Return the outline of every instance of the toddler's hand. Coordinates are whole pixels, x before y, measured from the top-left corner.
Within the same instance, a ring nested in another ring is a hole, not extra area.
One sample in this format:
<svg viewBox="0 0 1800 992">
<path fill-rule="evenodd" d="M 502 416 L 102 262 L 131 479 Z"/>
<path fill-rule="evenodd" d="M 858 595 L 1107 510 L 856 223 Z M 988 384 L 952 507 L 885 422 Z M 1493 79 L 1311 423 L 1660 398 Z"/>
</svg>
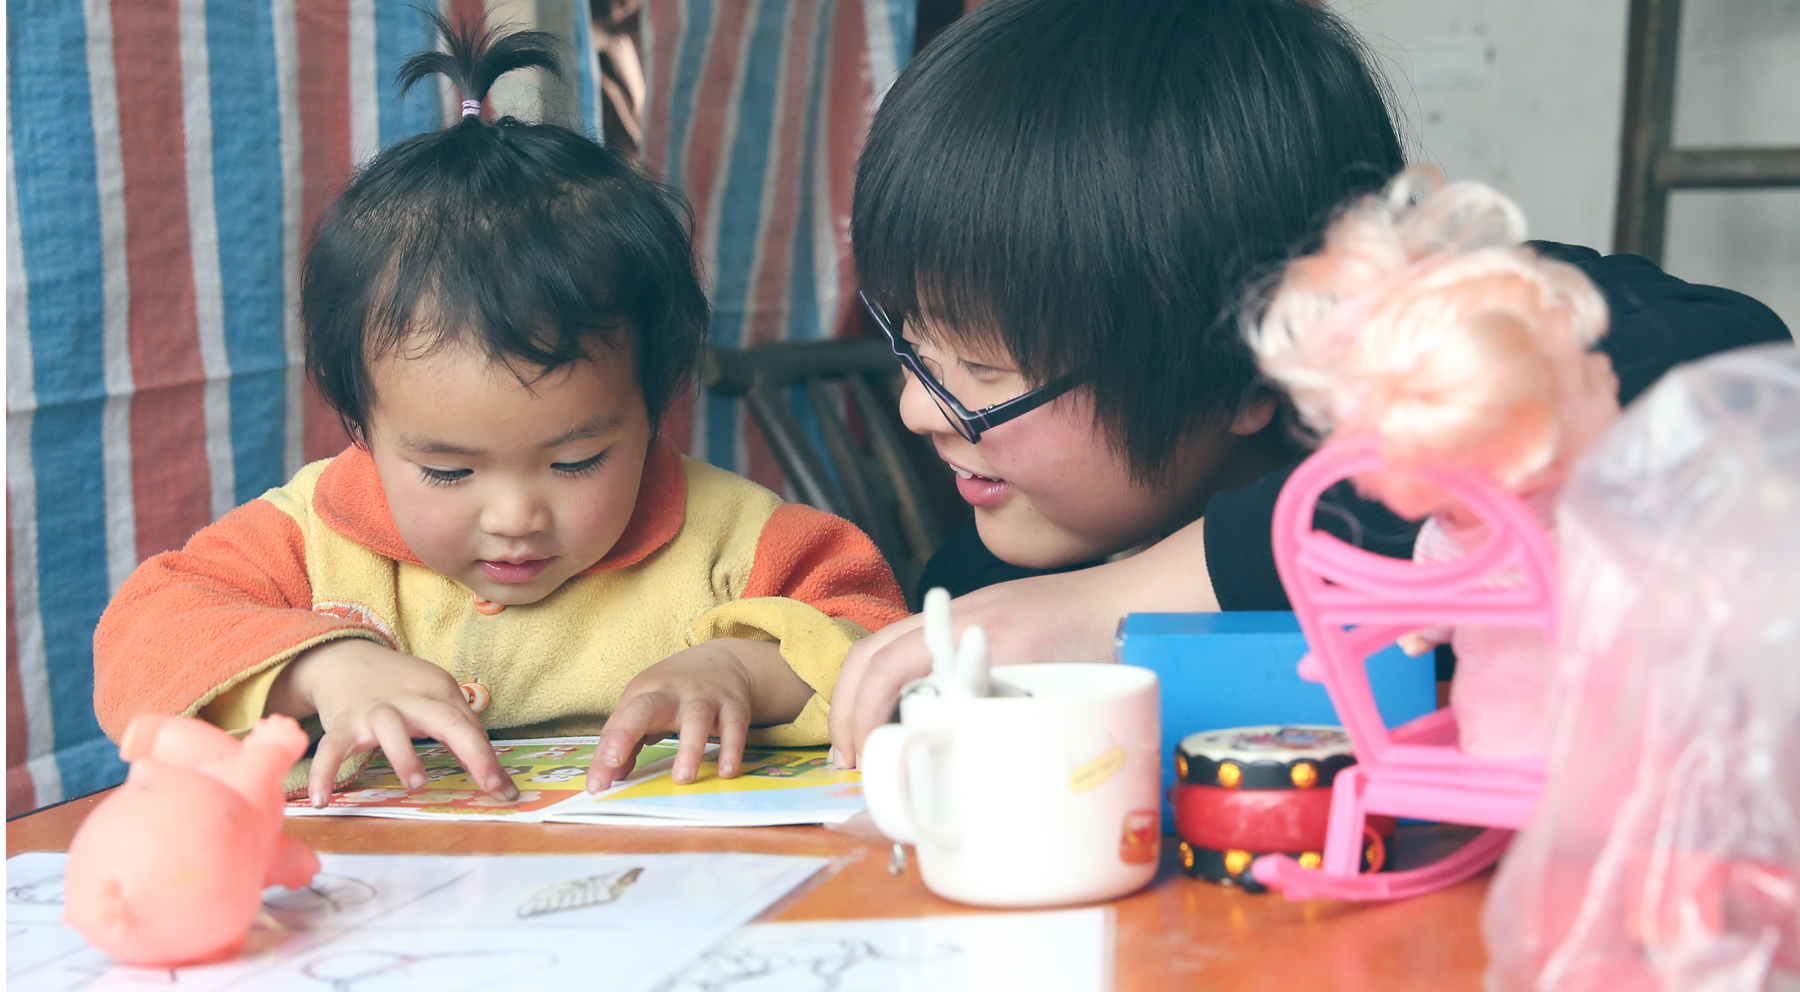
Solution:
<svg viewBox="0 0 1800 992">
<path fill-rule="evenodd" d="M 449 748 L 476 783 L 510 802 L 518 790 L 502 770 L 483 727 L 450 674 L 434 664 L 361 638 L 328 642 L 305 652 L 286 667 L 271 690 L 267 710 L 301 718 L 317 713 L 325 732 L 315 752 L 308 789 L 312 806 L 323 807 L 331 794 L 335 772 L 348 755 L 380 745 L 401 781 L 411 789 L 424 788 L 428 779 L 411 743 L 414 736 L 435 738 Z"/>
<path fill-rule="evenodd" d="M 688 784 L 697 776 L 709 735 L 719 737 L 718 769 L 721 779 L 737 775 L 749 726 L 753 721 L 767 724 L 789 722 L 799 714 L 813 690 L 790 669 L 774 643 L 722 638 L 685 649 L 639 673 L 626 687 L 619 704 L 604 727 L 586 782 L 589 793 L 604 790 L 628 773 L 641 746 L 677 731 L 681 738 L 672 773 L 675 783 Z"/>
</svg>

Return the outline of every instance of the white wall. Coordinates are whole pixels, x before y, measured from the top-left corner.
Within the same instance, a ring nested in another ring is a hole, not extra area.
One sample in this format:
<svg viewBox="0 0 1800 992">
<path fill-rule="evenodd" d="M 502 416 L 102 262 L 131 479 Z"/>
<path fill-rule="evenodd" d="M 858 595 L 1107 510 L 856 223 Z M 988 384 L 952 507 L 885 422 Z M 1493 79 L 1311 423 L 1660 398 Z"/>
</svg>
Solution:
<svg viewBox="0 0 1800 992">
<path fill-rule="evenodd" d="M 1450 177 L 1485 180 L 1515 197 L 1526 212 L 1532 236 L 1610 250 L 1616 191 L 1628 1 L 1624 0 L 1336 0 L 1330 5 L 1364 35 L 1390 77 L 1412 159 L 1438 163 Z M 1800 145 L 1800 0 L 1686 0 L 1674 140 L 1681 145 L 1756 144 Z M 1677 193 L 1672 200 L 1665 268 L 1684 279 L 1735 288 L 1763 300 L 1800 332 L 1800 190 Z"/>
</svg>

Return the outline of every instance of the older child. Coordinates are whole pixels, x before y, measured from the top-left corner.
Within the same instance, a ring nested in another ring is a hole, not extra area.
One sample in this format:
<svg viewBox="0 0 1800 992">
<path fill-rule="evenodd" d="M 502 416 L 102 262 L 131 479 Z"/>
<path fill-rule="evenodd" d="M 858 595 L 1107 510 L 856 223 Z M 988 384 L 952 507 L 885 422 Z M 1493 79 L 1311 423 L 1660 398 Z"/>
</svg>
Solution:
<svg viewBox="0 0 1800 992">
<path fill-rule="evenodd" d="M 499 74 L 530 65 L 556 69 L 552 37 L 531 31 L 501 37 L 439 22 L 450 52 L 415 55 L 400 73 L 406 86 L 443 72 L 467 97 L 459 123 L 389 148 L 360 173 L 322 223 L 307 258 L 302 300 L 308 371 L 356 443 L 199 532 L 183 550 L 148 559 L 121 588 L 96 631 L 96 711 L 115 737 L 138 711 L 195 714 L 234 731 L 270 712 L 315 719 L 323 733 L 310 767 L 289 777 L 318 805 L 359 766 L 355 754 L 379 745 L 410 786 L 425 783 L 410 738 L 441 739 L 483 787 L 508 798 L 516 793 L 488 745 L 488 734 L 603 734 L 588 785 L 609 785 L 645 737 L 680 732 L 676 779 L 692 779 L 709 733 L 720 737 L 719 773 L 734 775 L 747 737 L 766 743 L 823 743 L 828 699 L 849 644 L 905 612 L 889 568 L 855 527 L 677 453 L 656 438 L 658 421 L 696 367 L 709 312 L 692 267 L 690 239 L 660 190 L 607 149 L 561 127 L 479 117 L 480 101 Z"/>
<path fill-rule="evenodd" d="M 858 170 L 852 235 L 863 287 L 914 372 L 900 403 L 908 426 L 931 437 L 975 514 L 933 557 L 922 580 L 958 594 L 957 621 L 985 626 L 996 662 L 1109 659 L 1118 619 L 1127 612 L 1287 608 L 1269 547 L 1273 501 L 1298 457 L 1281 397 L 1260 384 L 1238 328 L 1239 301 L 1292 254 L 1310 251 L 1337 204 L 1379 188 L 1405 164 L 1400 143 L 1360 41 L 1324 5 L 1292 0 L 1151 0 L 1099 6 L 1082 0 L 991 0 L 951 27 L 906 67 L 879 109 Z M 1612 329 L 1599 346 L 1617 371 L 1620 402 L 1628 402 L 1668 367 L 1716 351 L 1789 336 L 1770 310 L 1736 293 L 1682 283 L 1635 256 L 1602 257 L 1587 249 L 1536 242 L 1537 251 L 1578 265 L 1607 297 Z M 890 714 L 898 687 L 931 667 L 917 620 L 895 624 L 851 650 L 830 718 L 839 761 L 852 764 L 864 735 Z M 1345 492 L 1341 531 L 1376 551 L 1410 557 L 1418 526 Z"/>
</svg>

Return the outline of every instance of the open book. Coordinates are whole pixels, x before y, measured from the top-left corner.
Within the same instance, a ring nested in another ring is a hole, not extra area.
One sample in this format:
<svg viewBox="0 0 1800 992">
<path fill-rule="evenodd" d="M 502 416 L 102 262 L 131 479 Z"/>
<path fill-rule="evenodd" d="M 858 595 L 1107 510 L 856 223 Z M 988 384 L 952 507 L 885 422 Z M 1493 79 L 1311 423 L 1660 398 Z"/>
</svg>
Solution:
<svg viewBox="0 0 1800 992">
<path fill-rule="evenodd" d="M 348 815 L 434 820 L 618 823 L 641 825 L 747 826 L 835 823 L 849 819 L 864 808 L 859 773 L 829 768 L 824 749 L 747 748 L 738 778 L 719 780 L 711 743 L 695 783 L 677 786 L 670 775 L 676 748 L 674 741 L 644 746 L 630 775 L 597 796 L 585 792 L 585 774 L 593 759 L 597 737 L 495 740 L 495 753 L 519 790 L 519 799 L 511 804 L 480 790 L 447 747 L 428 741 L 414 744 L 427 772 L 428 784 L 417 792 L 405 788 L 384 756 L 378 755 L 357 779 L 333 795 L 328 806 L 315 810 L 303 799 L 288 803 L 289 816 Z"/>
</svg>

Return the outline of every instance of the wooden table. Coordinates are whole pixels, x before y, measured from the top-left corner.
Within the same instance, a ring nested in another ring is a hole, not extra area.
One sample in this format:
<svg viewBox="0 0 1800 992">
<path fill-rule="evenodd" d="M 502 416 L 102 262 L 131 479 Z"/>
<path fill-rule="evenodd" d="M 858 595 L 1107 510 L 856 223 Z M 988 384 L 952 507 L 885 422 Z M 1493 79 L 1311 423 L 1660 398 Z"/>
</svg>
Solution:
<svg viewBox="0 0 1800 992">
<path fill-rule="evenodd" d="M 1152 887 L 1111 904 L 1116 912 L 1116 989 L 1120 992 L 1187 989 L 1373 992 L 1479 990 L 1487 957 L 1478 931 L 1488 875 L 1419 899 L 1388 904 L 1292 903 L 1275 894 L 1256 895 L 1183 877 L 1173 865 L 1173 844 L 1166 841 L 1162 868 Z M 787 921 L 957 914 L 978 911 L 940 899 L 925 889 L 915 866 L 895 877 L 888 872 L 889 846 L 879 840 L 813 827 L 765 828 L 650 828 L 552 824 L 430 823 L 362 818 L 290 818 L 286 829 L 323 852 L 456 854 L 709 851 L 742 851 L 832 858 L 834 869 L 772 910 L 769 918 Z M 92 796 L 22 817 L 7 824 L 7 854 L 36 850 L 65 850 L 80 822 L 101 796 Z M 1454 845 L 1459 839 L 1438 832 L 1402 837 L 1402 856 L 1423 846 Z"/>
</svg>

